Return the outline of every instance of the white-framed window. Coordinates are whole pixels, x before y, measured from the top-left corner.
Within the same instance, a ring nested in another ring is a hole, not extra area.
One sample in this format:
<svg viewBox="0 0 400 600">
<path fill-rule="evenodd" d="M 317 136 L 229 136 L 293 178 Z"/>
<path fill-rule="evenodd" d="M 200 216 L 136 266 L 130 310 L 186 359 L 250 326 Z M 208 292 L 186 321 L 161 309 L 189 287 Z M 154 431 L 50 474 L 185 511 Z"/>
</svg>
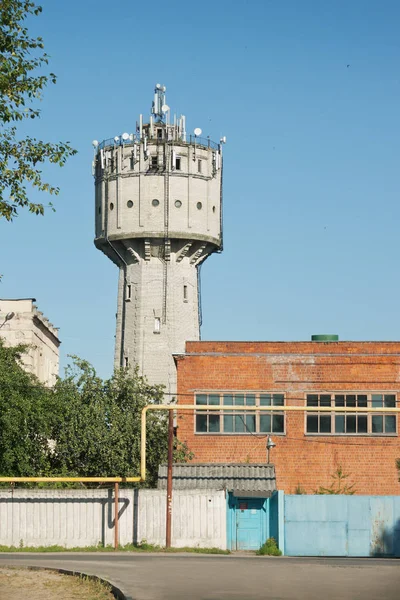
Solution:
<svg viewBox="0 0 400 600">
<path fill-rule="evenodd" d="M 132 295 L 132 285 L 129 283 L 127 283 L 126 286 L 126 290 L 125 299 L 127 302 L 131 301 Z"/>
<path fill-rule="evenodd" d="M 155 317 L 154 320 L 154 327 L 153 332 L 157 334 L 161 333 L 160 332 L 161 326 L 161 321 L 160 317 Z"/>
<path fill-rule="evenodd" d="M 254 392 L 225 392 L 195 393 L 195 405 L 200 406 L 222 405 L 232 407 L 232 410 L 197 411 L 195 417 L 195 433 L 234 434 L 285 434 L 285 413 L 279 408 L 285 405 L 285 397 L 283 393 Z M 276 411 L 235 411 L 234 406 L 276 406 Z"/>
<path fill-rule="evenodd" d="M 397 419 L 396 414 L 385 413 L 379 414 L 365 412 L 341 412 L 318 412 L 318 407 L 374 408 L 396 408 L 396 393 L 345 392 L 326 393 L 314 393 L 306 395 L 306 406 L 316 408 L 315 412 L 306 412 L 305 427 L 306 434 L 332 435 L 397 435 Z"/>
</svg>

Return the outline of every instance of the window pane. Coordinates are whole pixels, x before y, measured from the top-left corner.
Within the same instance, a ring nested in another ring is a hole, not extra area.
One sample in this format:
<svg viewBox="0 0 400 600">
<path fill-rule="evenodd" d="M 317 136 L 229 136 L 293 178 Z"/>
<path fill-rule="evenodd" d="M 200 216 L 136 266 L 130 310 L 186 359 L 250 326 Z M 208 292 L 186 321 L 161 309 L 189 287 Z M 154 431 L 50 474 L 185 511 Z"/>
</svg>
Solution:
<svg viewBox="0 0 400 600">
<path fill-rule="evenodd" d="M 246 398 L 246 405 L 252 406 L 255 405 L 255 395 L 247 395 Z"/>
<path fill-rule="evenodd" d="M 316 415 L 307 415 L 307 433 L 318 433 L 318 416 Z"/>
<path fill-rule="evenodd" d="M 357 406 L 361 408 L 366 407 L 367 407 L 367 395 L 358 395 L 357 398 Z"/>
<path fill-rule="evenodd" d="M 207 395 L 196 395 L 196 404 L 201 405 L 206 405 L 207 403 Z"/>
<path fill-rule="evenodd" d="M 224 432 L 228 433 L 232 433 L 234 431 L 233 426 L 233 415 L 224 415 Z"/>
<path fill-rule="evenodd" d="M 203 414 L 199 415 L 196 415 L 196 432 L 207 432 L 207 415 Z"/>
<path fill-rule="evenodd" d="M 396 433 L 396 417 L 393 415 L 388 415 L 390 416 L 385 416 L 385 433 Z"/>
<path fill-rule="evenodd" d="M 235 431 L 240 433 L 245 432 L 244 418 L 243 420 L 244 415 L 238 415 L 236 416 L 235 417 Z"/>
<path fill-rule="evenodd" d="M 260 414 L 260 432 L 269 433 L 271 433 L 271 415 Z"/>
<path fill-rule="evenodd" d="M 255 428 L 256 415 L 254 414 L 252 415 L 246 415 L 245 418 L 246 427 L 247 431 L 254 432 L 255 432 L 256 426 Z"/>
<path fill-rule="evenodd" d="M 307 396 L 307 406 L 318 406 L 318 395 L 310 394 L 308 395 Z"/>
<path fill-rule="evenodd" d="M 215 414 L 210 414 L 209 417 L 209 432 L 219 432 L 220 430 L 220 416 Z"/>
<path fill-rule="evenodd" d="M 226 405 L 233 405 L 233 396 L 231 395 L 224 395 L 223 398 L 223 404 Z"/>
<path fill-rule="evenodd" d="M 347 434 L 352 433 L 356 433 L 356 416 L 354 415 L 350 415 L 346 416 L 346 432 Z"/>
<path fill-rule="evenodd" d="M 372 394 L 372 407 L 375 408 L 382 407 L 383 405 L 383 398 L 382 394 Z"/>
<path fill-rule="evenodd" d="M 273 405 L 276 406 L 283 406 L 284 404 L 284 395 L 282 394 L 274 394 L 273 397 Z"/>
<path fill-rule="evenodd" d="M 260 406 L 270 406 L 271 404 L 271 394 L 264 394 L 260 395 Z"/>
<path fill-rule="evenodd" d="M 372 433 L 382 433 L 383 431 L 383 416 L 372 415 Z"/>
<path fill-rule="evenodd" d="M 320 396 L 320 406 L 323 407 L 330 407 L 331 405 L 331 396 L 326 394 Z"/>
<path fill-rule="evenodd" d="M 358 433 L 367 433 L 367 415 L 358 415 L 357 419 L 358 423 Z"/>
<path fill-rule="evenodd" d="M 238 406 L 244 406 L 245 402 L 244 401 L 244 395 L 238 395 L 234 397 L 234 404 Z"/>
<path fill-rule="evenodd" d="M 337 415 L 335 418 L 335 433 L 341 434 L 339 433 L 345 433 L 345 419 L 344 415 Z"/>
<path fill-rule="evenodd" d="M 386 408 L 390 408 L 395 407 L 396 403 L 395 395 L 387 394 L 385 394 L 384 399 L 384 405 Z"/>
<path fill-rule="evenodd" d="M 272 429 L 273 433 L 283 433 L 284 431 L 284 415 L 273 415 L 272 418 Z"/>
<path fill-rule="evenodd" d="M 209 397 L 208 401 L 209 405 L 219 405 L 220 403 L 220 396 L 218 395 L 209 395 Z"/>
<path fill-rule="evenodd" d="M 329 415 L 320 415 L 320 433 L 330 433 L 331 431 L 331 416 Z"/>
<path fill-rule="evenodd" d="M 344 395 L 335 395 L 335 405 L 339 407 L 344 407 L 345 403 L 344 401 L 345 397 Z"/>
<path fill-rule="evenodd" d="M 346 395 L 346 406 L 349 407 L 355 407 L 356 405 L 356 396 L 354 395 Z"/>
</svg>

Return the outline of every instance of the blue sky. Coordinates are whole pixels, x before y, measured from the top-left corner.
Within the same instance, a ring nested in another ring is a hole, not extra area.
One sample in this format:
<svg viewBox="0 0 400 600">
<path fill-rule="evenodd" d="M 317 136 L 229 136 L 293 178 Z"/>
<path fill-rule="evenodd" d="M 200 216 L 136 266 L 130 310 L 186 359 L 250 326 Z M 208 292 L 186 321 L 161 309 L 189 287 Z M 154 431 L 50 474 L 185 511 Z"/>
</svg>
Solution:
<svg viewBox="0 0 400 600">
<path fill-rule="evenodd" d="M 44 173 L 62 190 L 55 202 L 57 211 L 42 218 L 23 213 L 12 223 L 0 222 L 0 297 L 35 297 L 39 307 L 60 330 L 63 367 L 72 353 L 90 360 L 103 377 L 112 372 L 117 281 L 117 269 L 94 245 L 94 191 L 91 173 L 92 142 L 133 130 L 139 113 L 149 114 L 155 82 L 165 83 L 171 111 L 186 114 L 188 130 L 199 127 L 214 140 L 226 135 L 224 171 L 224 252 L 207 260 L 202 269 L 203 340 L 309 340 L 312 333 L 337 333 L 342 340 L 400 340 L 398 230 L 400 219 L 399 159 L 400 155 L 400 4 L 395 1 L 256 1 L 150 2 L 92 0 L 60 2 L 43 0 L 43 14 L 30 22 L 31 32 L 44 37 L 46 51 L 51 55 L 50 69 L 58 75 L 58 84 L 46 90 L 40 121 L 27 124 L 27 132 L 50 141 L 69 140 L 79 152 L 64 169 L 48 168 Z"/>
</svg>

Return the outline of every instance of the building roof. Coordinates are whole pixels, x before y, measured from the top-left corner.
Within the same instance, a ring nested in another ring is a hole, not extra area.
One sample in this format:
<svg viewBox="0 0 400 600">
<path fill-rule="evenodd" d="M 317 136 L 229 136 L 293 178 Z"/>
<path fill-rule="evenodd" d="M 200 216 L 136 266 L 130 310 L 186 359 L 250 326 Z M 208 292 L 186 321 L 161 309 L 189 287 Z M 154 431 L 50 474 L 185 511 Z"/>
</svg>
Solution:
<svg viewBox="0 0 400 600">
<path fill-rule="evenodd" d="M 347 355 L 351 356 L 362 355 L 400 355 L 400 341 L 262 341 L 186 341 L 185 352 L 173 354 L 175 361 L 193 356 L 241 356 L 283 355 L 287 356 L 294 355 Z"/>
<path fill-rule="evenodd" d="M 201 489 L 225 489 L 229 491 L 234 491 L 236 496 L 240 492 L 262 492 L 265 497 L 269 497 L 276 488 L 275 466 L 271 464 L 223 463 L 178 463 L 173 465 L 173 488 L 178 490 Z M 158 489 L 167 489 L 167 465 L 160 465 L 158 472 Z"/>
</svg>

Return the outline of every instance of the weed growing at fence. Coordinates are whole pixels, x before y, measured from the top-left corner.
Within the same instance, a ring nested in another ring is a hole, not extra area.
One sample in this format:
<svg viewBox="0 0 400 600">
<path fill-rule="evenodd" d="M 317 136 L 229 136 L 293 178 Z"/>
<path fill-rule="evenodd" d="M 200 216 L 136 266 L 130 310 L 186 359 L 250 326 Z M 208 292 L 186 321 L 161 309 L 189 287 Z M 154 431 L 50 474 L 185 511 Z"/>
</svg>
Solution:
<svg viewBox="0 0 400 600">
<path fill-rule="evenodd" d="M 277 547 L 277 545 L 276 540 L 272 537 L 267 539 L 267 540 L 260 548 L 256 553 L 258 555 L 264 555 L 281 556 L 282 554 L 281 550 Z"/>
<path fill-rule="evenodd" d="M 230 554 L 230 550 L 224 550 L 217 548 L 183 547 L 183 548 L 167 548 L 147 543 L 146 540 L 138 544 L 128 544 L 120 547 L 116 550 L 110 545 L 105 546 L 101 544 L 95 546 L 79 547 L 69 548 L 57 545 L 47 546 L 38 546 L 36 547 L 19 545 L 18 547 L 14 546 L 8 546 L 0 545 L 0 553 L 16 553 L 20 552 L 39 553 L 84 552 L 147 552 L 176 553 L 185 552 L 207 554 Z"/>
</svg>

